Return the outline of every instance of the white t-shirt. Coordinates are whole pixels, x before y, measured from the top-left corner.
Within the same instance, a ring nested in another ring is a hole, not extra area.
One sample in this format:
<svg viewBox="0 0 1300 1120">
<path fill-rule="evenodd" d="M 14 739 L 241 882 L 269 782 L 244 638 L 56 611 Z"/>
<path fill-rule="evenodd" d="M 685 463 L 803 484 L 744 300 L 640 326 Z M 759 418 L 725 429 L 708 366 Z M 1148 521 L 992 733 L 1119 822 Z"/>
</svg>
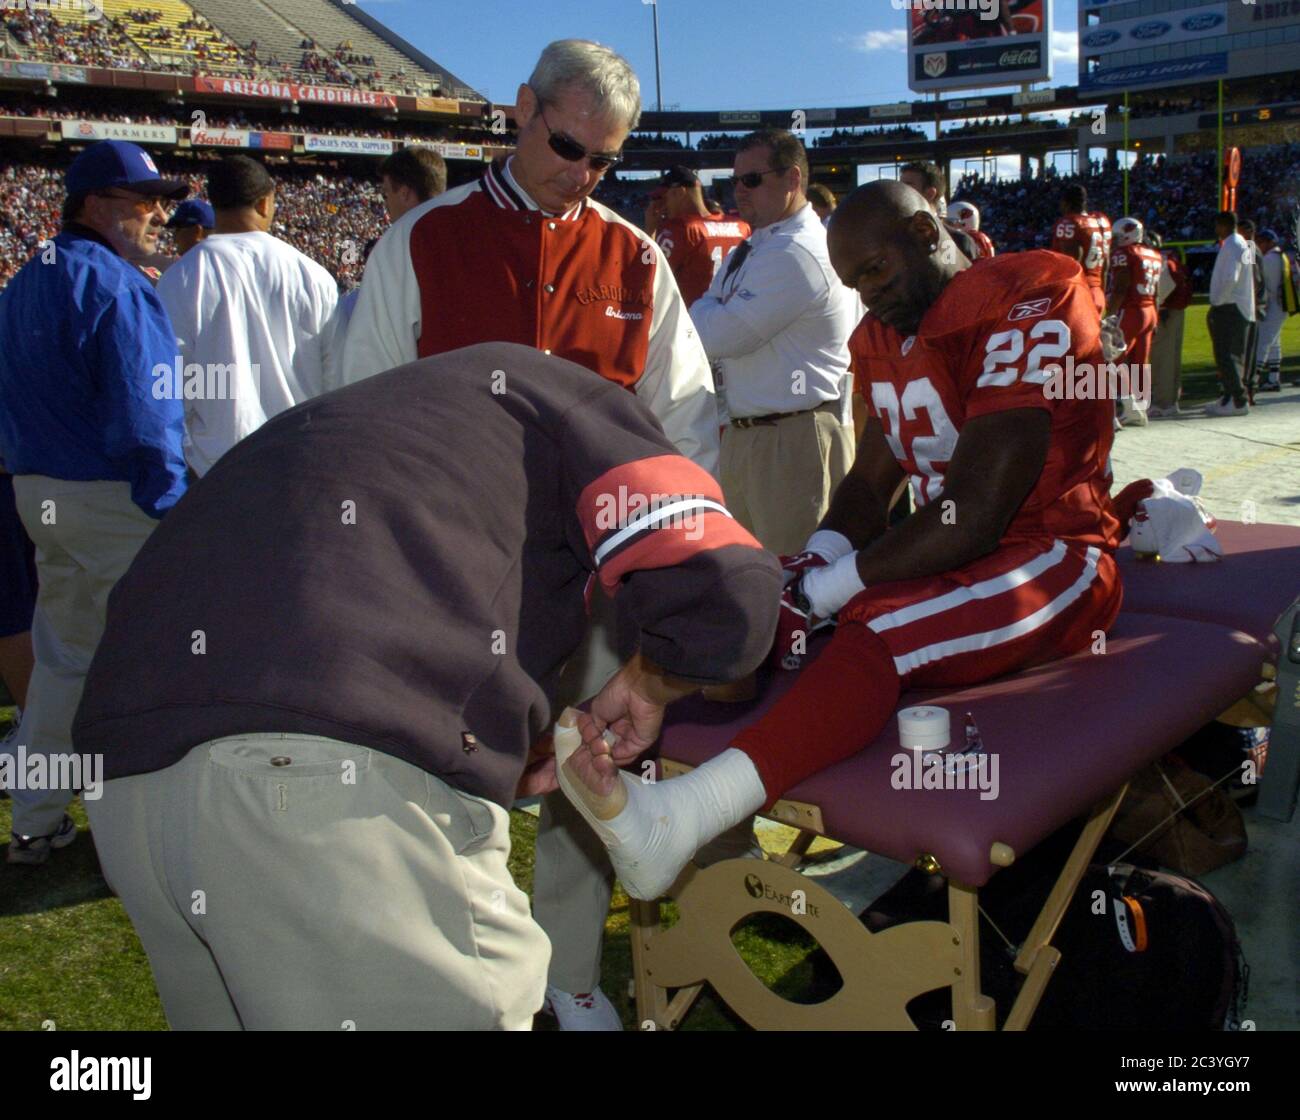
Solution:
<svg viewBox="0 0 1300 1120">
<path fill-rule="evenodd" d="M 1212 306 L 1235 305 L 1247 321 L 1254 321 L 1255 312 L 1254 245 L 1235 232 L 1223 241 L 1217 254 L 1210 285 L 1210 302 Z"/>
<path fill-rule="evenodd" d="M 166 271 L 157 288 L 175 330 L 183 371 L 169 380 L 169 388 L 182 391 L 185 399 L 187 461 L 197 474 L 204 475 L 222 454 L 278 413 L 334 387 L 338 293 L 336 281 L 323 267 L 267 232 L 209 235 Z"/>
</svg>

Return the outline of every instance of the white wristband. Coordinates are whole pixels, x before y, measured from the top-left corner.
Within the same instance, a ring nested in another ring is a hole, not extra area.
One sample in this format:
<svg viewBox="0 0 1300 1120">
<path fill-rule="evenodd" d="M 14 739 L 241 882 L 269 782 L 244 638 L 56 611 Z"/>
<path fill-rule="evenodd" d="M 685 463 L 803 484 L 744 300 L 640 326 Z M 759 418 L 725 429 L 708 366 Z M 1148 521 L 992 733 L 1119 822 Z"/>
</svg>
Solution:
<svg viewBox="0 0 1300 1120">
<path fill-rule="evenodd" d="M 809 539 L 805 546 L 804 551 L 815 553 L 824 559 L 829 563 L 833 563 L 841 558 L 850 554 L 855 551 L 850 541 L 841 533 L 831 530 L 817 530 Z"/>
<path fill-rule="evenodd" d="M 819 619 L 829 617 L 837 612 L 856 595 L 866 589 L 858 572 L 856 552 L 841 557 L 828 566 L 809 570 L 804 574 L 801 587 L 814 613 Z"/>
</svg>

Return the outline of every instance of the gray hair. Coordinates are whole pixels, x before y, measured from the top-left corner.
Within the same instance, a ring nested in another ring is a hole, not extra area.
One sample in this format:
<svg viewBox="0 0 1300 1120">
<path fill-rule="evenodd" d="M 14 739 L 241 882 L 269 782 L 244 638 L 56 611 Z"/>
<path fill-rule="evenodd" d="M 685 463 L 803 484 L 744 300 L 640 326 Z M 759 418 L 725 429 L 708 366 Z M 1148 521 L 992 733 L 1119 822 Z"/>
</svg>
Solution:
<svg viewBox="0 0 1300 1120">
<path fill-rule="evenodd" d="M 541 102 L 553 104 L 567 90 L 576 90 L 591 96 L 606 112 L 609 118 L 625 124 L 629 130 L 635 128 L 641 117 L 640 85 L 635 73 L 627 60 L 610 48 L 588 40 L 565 39 L 552 42 L 543 51 L 527 83 Z"/>
</svg>

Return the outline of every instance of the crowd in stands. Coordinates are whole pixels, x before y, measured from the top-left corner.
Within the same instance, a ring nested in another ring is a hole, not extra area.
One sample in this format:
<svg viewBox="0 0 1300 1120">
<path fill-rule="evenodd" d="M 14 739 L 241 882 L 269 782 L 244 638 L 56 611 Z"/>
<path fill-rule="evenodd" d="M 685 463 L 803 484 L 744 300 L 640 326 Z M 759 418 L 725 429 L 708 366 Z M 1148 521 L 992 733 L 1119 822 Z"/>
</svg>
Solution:
<svg viewBox="0 0 1300 1120">
<path fill-rule="evenodd" d="M 61 20 L 46 11 L 5 8 L 3 15 L 3 24 L 9 35 L 31 56 L 71 65 L 89 65 L 134 70 L 148 69 L 152 66 L 146 56 L 134 46 L 126 32 L 118 22 L 106 18 L 82 21 Z"/>
<path fill-rule="evenodd" d="M 272 167 L 277 186 L 277 203 L 273 233 L 330 270 L 345 291 L 359 284 L 363 268 L 362 251 L 367 241 L 380 235 L 386 227 L 384 204 L 377 183 L 371 179 L 319 172 L 312 168 Z M 0 288 L 59 230 L 62 203 L 65 196 L 63 169 L 35 163 L 0 163 Z M 203 189 L 204 173 L 193 171 L 195 164 L 157 160 L 162 172 L 187 179 L 197 193 Z M 174 251 L 167 233 L 158 247 L 166 255 Z"/>
<path fill-rule="evenodd" d="M 155 112 L 99 111 L 82 105 L 37 98 L 0 100 L 0 117 L 47 118 L 53 120 L 79 119 L 120 123 L 188 127 L 195 126 L 195 112 L 202 110 L 204 127 L 341 136 L 362 136 L 422 143 L 441 141 L 477 145 L 513 142 L 513 137 L 495 134 L 488 129 L 468 129 L 446 125 L 406 123 L 397 127 L 378 127 L 370 121 L 359 121 L 355 124 L 339 123 L 337 112 L 322 115 L 320 120 L 305 114 L 291 116 L 277 112 L 249 113 L 239 109 L 223 112 L 193 105 L 158 107 Z"/>
<path fill-rule="evenodd" d="M 685 145 L 680 137 L 658 133 L 652 134 L 639 133 L 629 135 L 624 145 L 625 149 L 651 150 L 674 149 L 685 149 Z"/>
<path fill-rule="evenodd" d="M 924 132 L 912 125 L 893 126 L 853 130 L 849 129 L 834 129 L 829 134 L 815 138 L 812 144 L 814 148 L 829 147 L 851 146 L 877 139 L 926 139 Z"/>
<path fill-rule="evenodd" d="M 10 53 L 37 60 L 107 68 L 193 74 L 200 73 L 259 80 L 303 80 L 412 95 L 436 94 L 441 81 L 435 75 L 408 72 L 404 65 L 385 77 L 373 57 L 352 51 L 350 42 L 340 43 L 333 52 L 322 51 L 312 40 L 303 40 L 303 55 L 296 66 L 274 54 L 262 55 L 255 39 L 244 48 L 225 38 L 201 16 L 184 22 L 178 30 L 159 23 L 161 13 L 148 8 L 129 9 L 124 22 L 105 16 L 87 21 L 61 20 L 48 12 L 5 8 L 2 26 L 22 51 Z M 0 35 L 0 58 L 6 54 L 8 43 Z M 192 57 L 177 57 L 182 51 Z"/>
<path fill-rule="evenodd" d="M 1020 120 L 1006 117 L 975 120 L 943 129 L 943 136 L 953 136 L 1049 129 L 1066 128 L 1065 123 L 1054 118 Z M 1090 112 L 1087 119 L 1091 119 Z"/>
<path fill-rule="evenodd" d="M 1166 241 L 1197 241 L 1214 239 L 1214 217 L 1220 208 L 1213 192 L 1217 177 L 1215 153 L 1205 153 L 1180 161 L 1144 158 L 1130 169 L 1128 214 L 1161 233 Z M 953 198 L 972 202 L 981 209 L 981 229 L 991 237 L 1000 252 L 1046 247 L 1057 217 L 1060 188 L 1070 181 L 1050 168 L 1043 178 L 990 182 L 973 173 L 961 179 Z M 1251 217 L 1260 228 L 1275 227 L 1288 240 L 1300 210 L 1300 143 L 1246 151 L 1237 209 L 1240 214 Z M 1118 165 L 1094 165 L 1089 174 L 1077 179 L 1087 188 L 1091 209 L 1103 211 L 1114 220 L 1124 216 L 1123 174 Z"/>
</svg>

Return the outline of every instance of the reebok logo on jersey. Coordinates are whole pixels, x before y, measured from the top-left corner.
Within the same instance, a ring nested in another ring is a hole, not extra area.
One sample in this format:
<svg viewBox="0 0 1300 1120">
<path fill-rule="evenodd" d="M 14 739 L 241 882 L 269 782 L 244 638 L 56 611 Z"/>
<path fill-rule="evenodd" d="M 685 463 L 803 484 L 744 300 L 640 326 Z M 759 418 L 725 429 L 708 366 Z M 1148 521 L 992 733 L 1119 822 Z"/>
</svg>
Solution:
<svg viewBox="0 0 1300 1120">
<path fill-rule="evenodd" d="M 1036 300 L 1019 303 L 1013 306 L 1007 317 L 1008 321 L 1017 321 L 1044 315 L 1049 311 L 1051 301 L 1049 297 Z"/>
</svg>

